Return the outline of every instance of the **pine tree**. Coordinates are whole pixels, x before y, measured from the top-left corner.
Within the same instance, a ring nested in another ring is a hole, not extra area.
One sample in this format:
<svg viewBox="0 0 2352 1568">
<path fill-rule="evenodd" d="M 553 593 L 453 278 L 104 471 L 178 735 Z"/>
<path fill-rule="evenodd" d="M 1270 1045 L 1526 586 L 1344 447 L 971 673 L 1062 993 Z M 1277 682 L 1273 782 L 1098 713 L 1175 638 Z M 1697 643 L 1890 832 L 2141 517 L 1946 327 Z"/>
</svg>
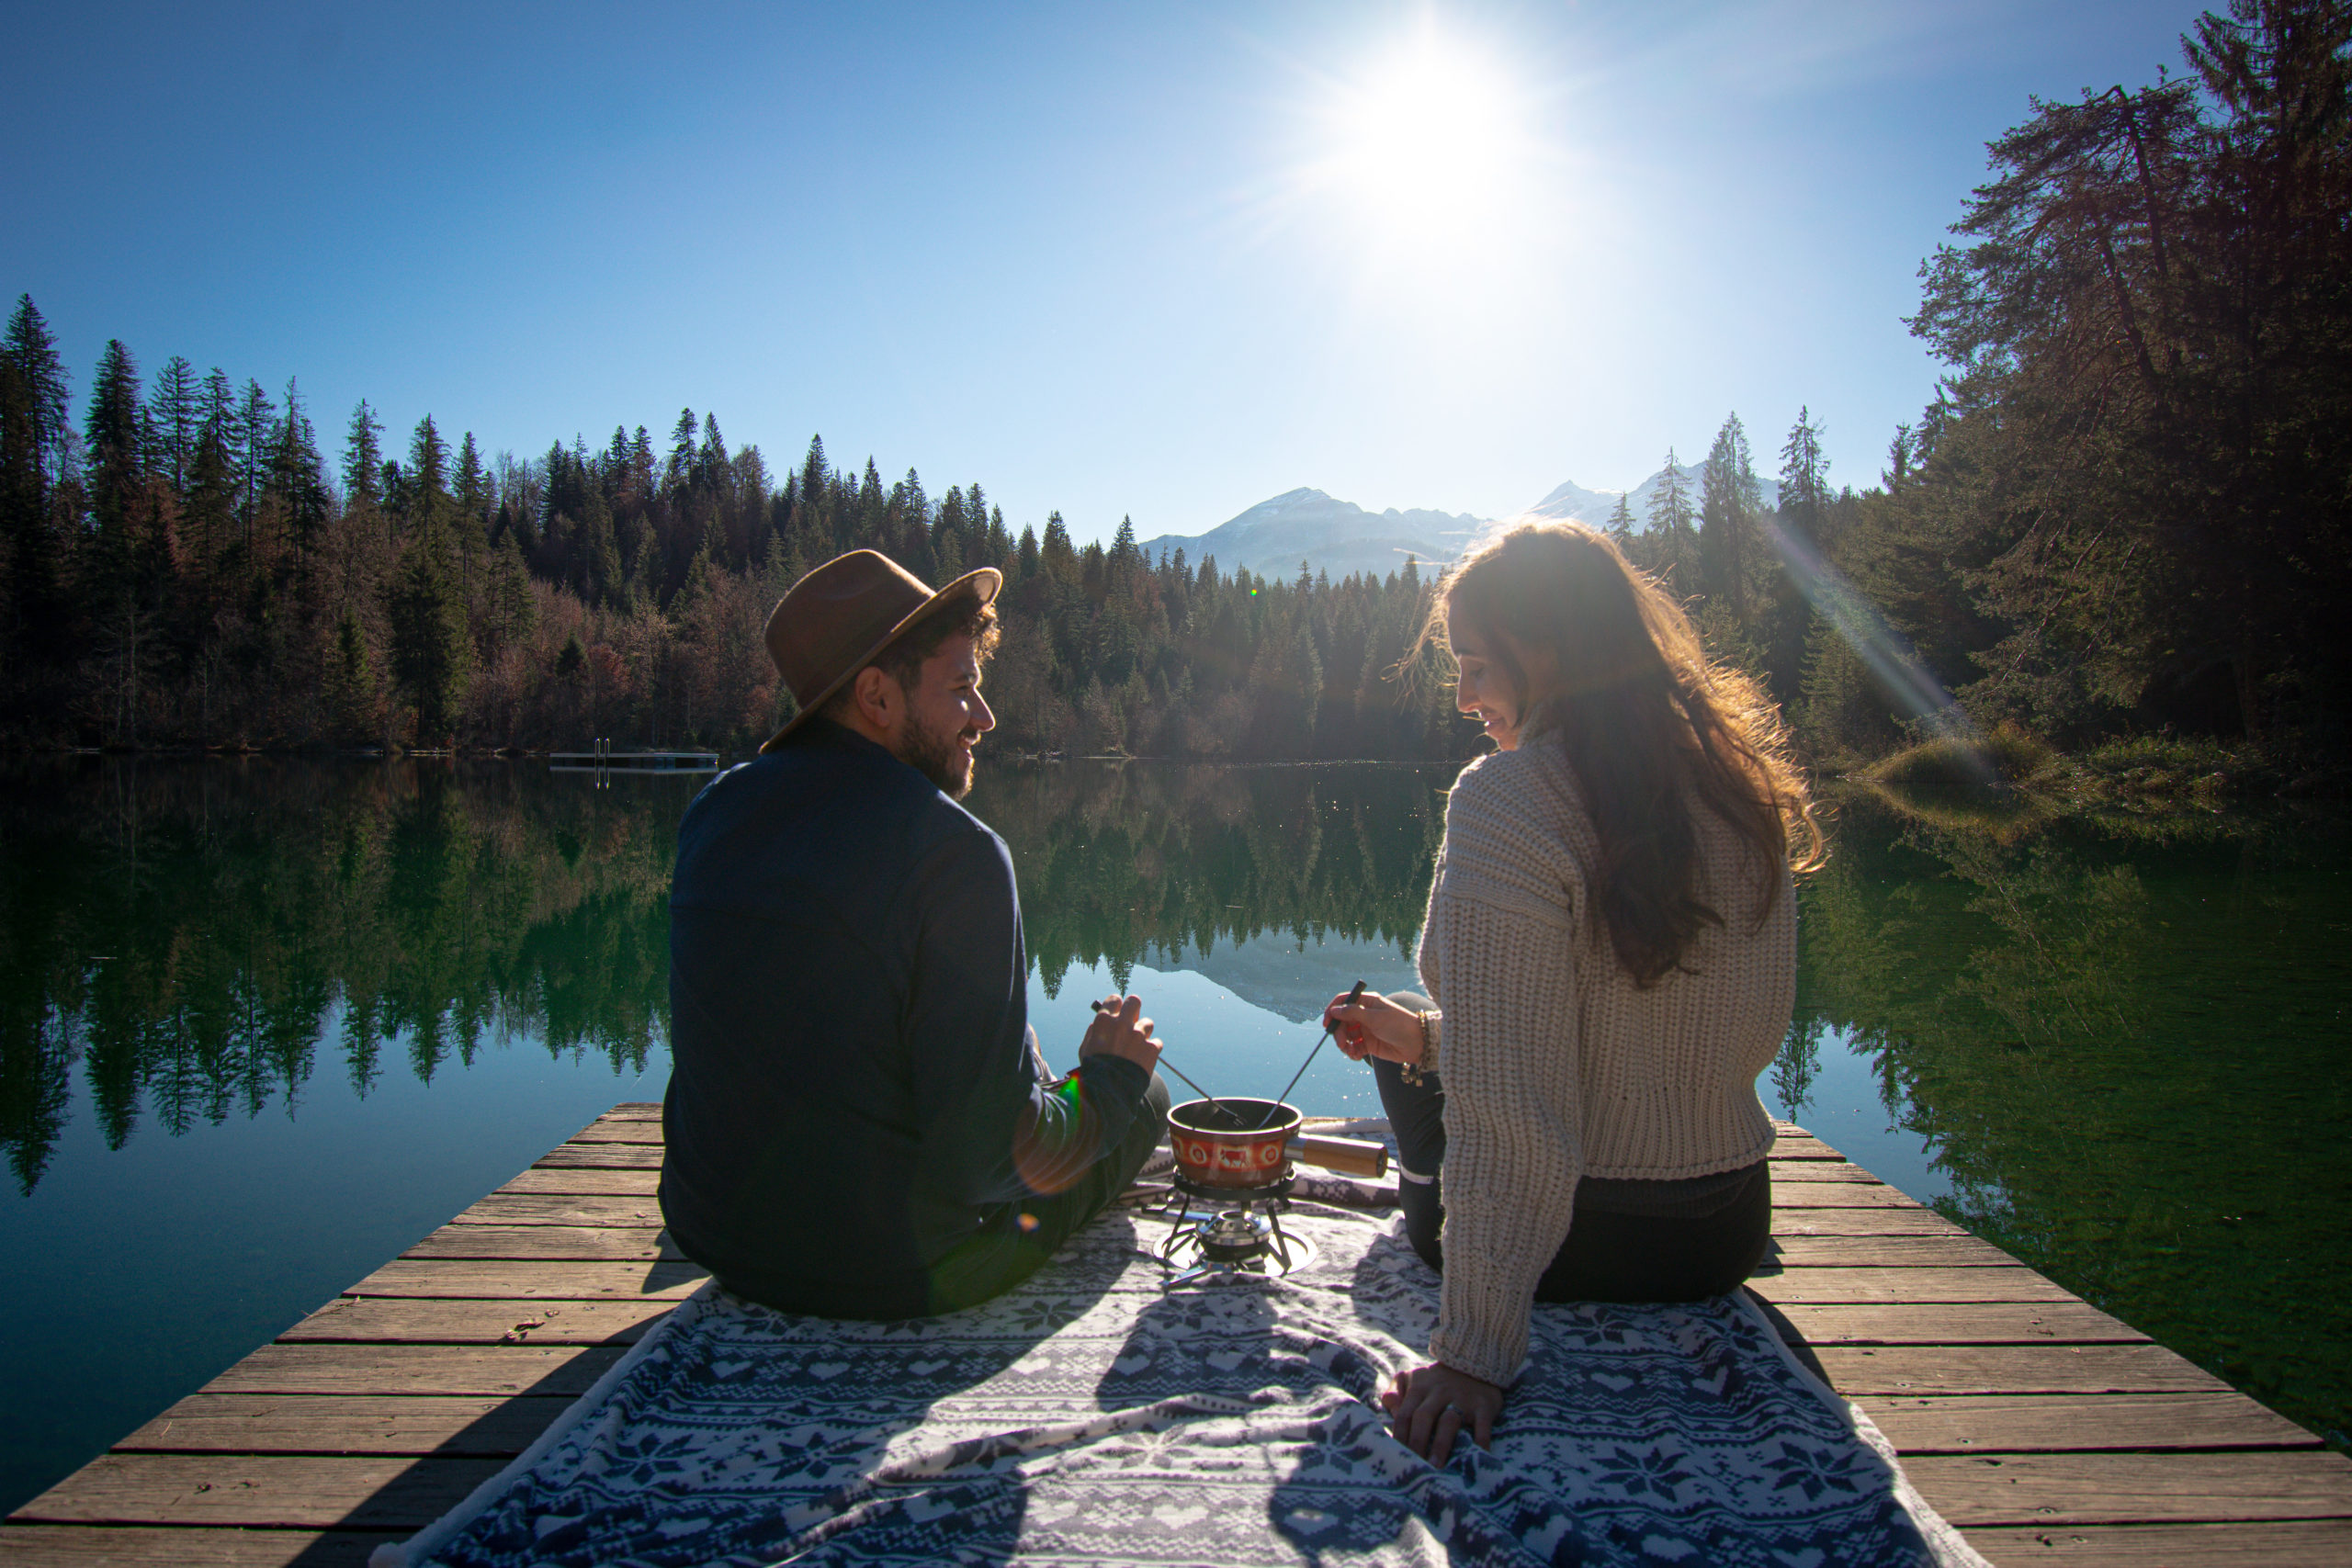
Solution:
<svg viewBox="0 0 2352 1568">
<path fill-rule="evenodd" d="M 411 506 L 435 510 L 448 498 L 449 456 L 446 442 L 440 435 L 430 413 L 421 420 L 413 434 L 407 477 L 412 490 Z"/>
<path fill-rule="evenodd" d="M 270 455 L 277 445 L 277 411 L 260 383 L 250 378 L 240 403 L 237 425 L 237 446 L 242 461 L 239 474 L 241 492 L 240 514 L 249 530 L 269 472 Z"/>
<path fill-rule="evenodd" d="M 1634 521 L 1630 505 L 1630 492 L 1619 493 L 1606 525 L 1606 533 L 1623 548 L 1630 546 L 1633 537 Z"/>
<path fill-rule="evenodd" d="M 85 488 L 101 535 L 120 528 L 125 503 L 143 475 L 142 425 L 139 376 L 130 354 L 119 340 L 109 340 L 98 364 L 85 423 Z"/>
<path fill-rule="evenodd" d="M 666 493 L 691 484 L 696 450 L 698 422 L 695 412 L 689 407 L 683 408 L 672 433 L 672 446 L 663 478 L 663 488 Z"/>
<path fill-rule="evenodd" d="M 1810 423 L 1809 408 L 1801 408 L 1800 415 L 1781 450 L 1779 499 L 1781 525 L 1815 550 L 1823 545 L 1831 498 L 1826 477 L 1828 462 L 1821 447 L 1822 428 Z"/>
<path fill-rule="evenodd" d="M 153 463 L 178 492 L 186 493 L 201 420 L 198 385 L 192 365 L 185 356 L 175 355 L 162 367 L 149 394 L 148 425 L 156 446 Z"/>
<path fill-rule="evenodd" d="M 364 398 L 356 407 L 348 423 L 343 477 L 347 504 L 354 506 L 380 504 L 382 498 L 381 478 L 383 425 Z"/>
<path fill-rule="evenodd" d="M 420 744 L 437 744 L 454 734 L 473 665 L 463 605 L 448 572 L 449 538 L 436 514 L 411 535 L 390 598 L 394 676 L 417 711 L 416 738 Z"/>
<path fill-rule="evenodd" d="M 1649 566 L 1665 573 L 1677 592 L 1688 593 L 1693 586 L 1690 580 L 1696 563 L 1697 537 L 1694 526 L 1696 515 L 1674 448 L 1669 447 L 1659 480 L 1648 505 L 1650 552 Z"/>
<path fill-rule="evenodd" d="M 1760 531 L 1761 491 L 1742 424 L 1736 412 L 1729 415 L 1716 435 L 1702 476 L 1700 539 L 1705 591 L 1727 599 L 1734 617 L 1746 628 L 1751 618 L 1753 592 L 1765 569 Z"/>
<path fill-rule="evenodd" d="M 12 314 L 0 352 L 14 368 L 28 407 L 31 454 L 45 500 L 48 487 L 63 481 L 73 470 L 72 431 L 69 420 L 70 386 L 51 333 L 28 294 L 23 294 Z"/>
<path fill-rule="evenodd" d="M 209 435 L 218 444 L 217 456 L 224 462 L 226 492 L 232 512 L 242 497 L 244 457 L 239 405 L 233 384 L 220 367 L 215 367 L 208 374 L 199 395 L 199 444 Z"/>
<path fill-rule="evenodd" d="M 295 548 L 307 553 L 332 513 L 315 428 L 300 403 L 297 382 L 289 378 L 286 390 L 285 414 L 276 429 L 266 486 L 286 509 L 288 525 Z"/>
</svg>

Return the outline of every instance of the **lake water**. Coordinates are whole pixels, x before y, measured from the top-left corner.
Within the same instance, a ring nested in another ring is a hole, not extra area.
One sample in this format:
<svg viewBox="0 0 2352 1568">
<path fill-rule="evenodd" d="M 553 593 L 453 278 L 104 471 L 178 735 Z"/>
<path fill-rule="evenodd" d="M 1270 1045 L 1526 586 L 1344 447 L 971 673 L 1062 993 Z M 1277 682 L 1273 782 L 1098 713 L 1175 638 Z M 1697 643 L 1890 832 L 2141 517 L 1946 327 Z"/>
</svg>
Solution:
<svg viewBox="0 0 2352 1568">
<path fill-rule="evenodd" d="M 618 1100 L 658 1100 L 666 1078 L 666 894 L 674 825 L 699 780 L 553 774 L 538 764 L 72 761 L 0 773 L 0 1508 L 17 1505 L 433 1229 Z M 2334 810 L 2214 820 L 2166 838 L 2124 823 L 2026 833 L 1934 825 L 1853 800 L 1842 807 L 1832 863 L 1803 889 L 1799 1018 L 1764 1095 L 1863 1165 L 2342 1446 L 2352 1424 L 2351 1065 L 2352 819 Z M 1071 766 L 989 769 L 970 805 L 1013 846 L 1027 919 L 1033 1019 L 1054 1063 L 1069 1065 L 1094 997 L 1132 987 L 1145 995 L 1174 1065 L 1217 1093 L 1273 1094 L 1307 1055 L 1322 1002 L 1356 981 L 1406 988 L 1451 768 Z M 1311 1112 L 1377 1112 L 1366 1070 L 1325 1050 L 1292 1096 Z"/>
</svg>

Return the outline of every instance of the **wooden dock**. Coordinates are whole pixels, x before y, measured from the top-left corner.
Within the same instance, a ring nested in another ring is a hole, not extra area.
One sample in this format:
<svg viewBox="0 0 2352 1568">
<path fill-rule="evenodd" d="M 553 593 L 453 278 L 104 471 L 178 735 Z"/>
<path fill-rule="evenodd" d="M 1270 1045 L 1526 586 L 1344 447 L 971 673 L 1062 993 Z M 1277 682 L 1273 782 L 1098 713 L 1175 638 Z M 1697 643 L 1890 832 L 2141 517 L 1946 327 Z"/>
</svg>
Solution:
<svg viewBox="0 0 2352 1568">
<path fill-rule="evenodd" d="M 658 1105 L 624 1103 L 412 1248 L 18 1511 L 0 1530 L 0 1564 L 360 1563 L 379 1542 L 406 1539 L 496 1472 L 704 1276 L 663 1245 L 654 1192 L 662 1152 Z M 1778 1268 L 1752 1286 L 1809 1345 L 1825 1372 L 1885 1430 L 1921 1494 L 1996 1563 L 2352 1565 L 2352 1460 L 1871 1177 L 1802 1130 L 1785 1127 L 1772 1157 Z"/>
</svg>

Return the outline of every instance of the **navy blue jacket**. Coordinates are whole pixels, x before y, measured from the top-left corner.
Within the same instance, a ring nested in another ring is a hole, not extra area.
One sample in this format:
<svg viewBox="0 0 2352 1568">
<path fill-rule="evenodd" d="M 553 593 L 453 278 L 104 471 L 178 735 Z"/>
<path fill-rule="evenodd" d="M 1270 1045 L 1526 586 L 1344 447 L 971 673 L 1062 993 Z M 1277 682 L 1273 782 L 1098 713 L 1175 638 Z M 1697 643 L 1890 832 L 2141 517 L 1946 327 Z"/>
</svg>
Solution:
<svg viewBox="0 0 2352 1568">
<path fill-rule="evenodd" d="M 779 749 L 719 775 L 694 802 L 681 822 L 672 901 L 672 1076 L 665 1100 L 662 1202 L 671 1238 L 734 1290 L 781 1308 L 834 1317 L 898 1318 L 935 1311 L 931 1272 L 950 1249 L 1018 1226 L 1020 1200 L 1065 1187 L 1126 1134 L 1149 1080 L 1144 1069 L 1112 1055 L 1087 1058 L 1076 1076 L 1082 1089 L 1053 1088 L 1026 1026 L 1026 958 L 1011 858 L 1001 838 L 886 749 L 823 719 L 813 719 Z"/>
</svg>

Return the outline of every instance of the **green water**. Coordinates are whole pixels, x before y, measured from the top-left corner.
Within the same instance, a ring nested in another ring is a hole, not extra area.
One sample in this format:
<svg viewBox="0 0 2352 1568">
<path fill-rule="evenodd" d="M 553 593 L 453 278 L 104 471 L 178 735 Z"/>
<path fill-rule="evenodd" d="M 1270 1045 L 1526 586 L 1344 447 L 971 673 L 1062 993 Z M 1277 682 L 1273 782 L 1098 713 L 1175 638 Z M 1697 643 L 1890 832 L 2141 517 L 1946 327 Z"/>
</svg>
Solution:
<svg viewBox="0 0 2352 1568">
<path fill-rule="evenodd" d="M 1805 889 L 1798 1036 L 1784 1047 L 1783 1074 L 1802 1054 L 1807 1027 L 1837 1032 L 1873 1066 L 1883 1101 L 1933 1156 L 1947 1215 L 2343 1447 L 2352 1415 L 2352 820 L 2334 808 L 2203 821 L 2168 841 L 2109 829 L 2045 830 L 2015 841 L 1904 821 L 1859 799 L 1847 805 L 1832 864 Z"/>
<path fill-rule="evenodd" d="M 26 1499 L 456 1213 L 616 1100 L 659 1098 L 666 1074 L 666 895 L 674 826 L 697 781 L 550 774 L 540 765 L 69 760 L 0 772 L 0 1245 L 19 1266 L 0 1272 L 0 1507 Z M 1857 800 L 1842 807 L 1832 863 L 1803 889 L 1800 1013 L 1765 1097 L 1890 1180 L 2339 1444 L 2352 1425 L 2352 1315 L 2344 1214 L 2352 1189 L 2352 1094 L 2344 1082 L 2352 987 L 2352 819 L 2333 811 L 2207 820 L 2189 837 L 2051 829 L 2010 840 L 1913 822 Z M 1051 1060 L 1068 1065 L 1095 995 L 1142 991 L 1179 1066 L 1218 1093 L 1272 1094 L 1307 1055 L 1321 1001 L 1358 979 L 1402 988 L 1441 832 L 1448 768 L 986 767 L 971 804 L 1013 847 L 1028 926 L 1032 1013 Z M 1292 1096 L 1312 1111 L 1374 1111 L 1368 1075 L 1327 1050 Z"/>
</svg>

